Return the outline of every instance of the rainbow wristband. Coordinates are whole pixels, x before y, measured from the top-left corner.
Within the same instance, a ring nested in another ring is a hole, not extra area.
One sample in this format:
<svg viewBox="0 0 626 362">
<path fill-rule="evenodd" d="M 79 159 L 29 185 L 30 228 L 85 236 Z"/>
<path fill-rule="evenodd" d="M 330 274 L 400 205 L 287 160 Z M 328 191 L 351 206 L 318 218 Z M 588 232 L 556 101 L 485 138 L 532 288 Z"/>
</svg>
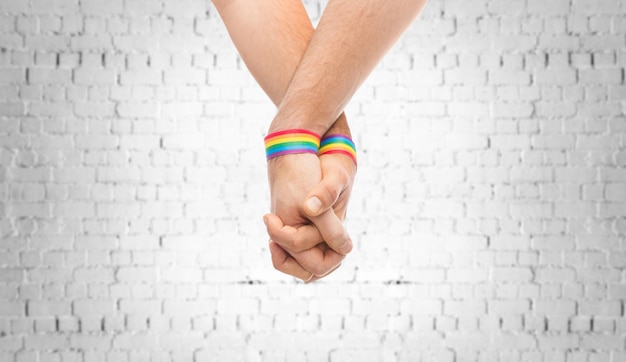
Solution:
<svg viewBox="0 0 626 362">
<path fill-rule="evenodd" d="M 267 160 L 283 155 L 305 153 L 318 154 L 320 143 L 320 137 L 316 134 L 307 130 L 301 129 L 290 129 L 286 130 L 275 132 L 268 135 L 264 138 L 266 151 Z"/>
<path fill-rule="evenodd" d="M 344 135 L 337 134 L 333 134 L 324 137 L 321 141 L 319 150 L 318 155 L 320 156 L 326 154 L 343 154 L 349 157 L 357 164 L 356 149 L 355 145 L 351 138 Z"/>
</svg>

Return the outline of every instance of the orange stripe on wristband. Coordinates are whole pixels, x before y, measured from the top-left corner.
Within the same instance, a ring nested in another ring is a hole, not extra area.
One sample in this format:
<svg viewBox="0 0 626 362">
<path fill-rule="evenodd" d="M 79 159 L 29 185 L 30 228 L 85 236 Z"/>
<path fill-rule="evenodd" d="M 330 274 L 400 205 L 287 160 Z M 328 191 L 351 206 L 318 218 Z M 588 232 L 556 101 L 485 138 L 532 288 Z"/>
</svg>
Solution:
<svg viewBox="0 0 626 362">
<path fill-rule="evenodd" d="M 290 129 L 271 133 L 264 138 L 266 151 L 267 160 L 280 156 L 290 154 L 307 153 L 318 154 L 320 142 L 320 137 L 316 134 L 307 130 L 299 129 Z"/>
<path fill-rule="evenodd" d="M 320 146 L 318 153 L 319 156 L 326 154 L 343 154 L 349 157 L 357 164 L 357 160 L 356 149 L 354 142 L 348 137 L 344 135 L 335 134 L 324 137 L 321 141 Z"/>
</svg>

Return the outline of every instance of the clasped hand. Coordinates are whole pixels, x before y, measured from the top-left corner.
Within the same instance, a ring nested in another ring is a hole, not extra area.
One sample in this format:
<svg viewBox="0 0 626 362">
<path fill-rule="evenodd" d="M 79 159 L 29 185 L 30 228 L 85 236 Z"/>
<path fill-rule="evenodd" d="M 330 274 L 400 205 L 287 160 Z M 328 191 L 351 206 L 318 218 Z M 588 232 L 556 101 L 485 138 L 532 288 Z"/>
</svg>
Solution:
<svg viewBox="0 0 626 362">
<path fill-rule="evenodd" d="M 356 166 L 350 158 L 340 154 L 327 154 L 320 156 L 305 153 L 281 156 L 268 161 L 268 170 L 271 198 L 271 213 L 263 217 L 270 239 L 269 246 L 274 267 L 280 271 L 308 282 L 320 279 L 338 268 L 345 257 L 353 248 L 352 242 L 343 224 L 346 214 L 346 210 L 356 172 Z"/>
</svg>

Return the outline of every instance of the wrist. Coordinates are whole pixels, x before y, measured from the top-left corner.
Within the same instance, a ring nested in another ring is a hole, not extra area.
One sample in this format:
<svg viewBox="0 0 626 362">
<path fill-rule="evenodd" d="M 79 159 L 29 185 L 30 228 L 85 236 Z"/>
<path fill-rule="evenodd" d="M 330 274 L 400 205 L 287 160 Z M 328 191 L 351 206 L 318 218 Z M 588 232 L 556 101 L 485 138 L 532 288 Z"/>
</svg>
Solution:
<svg viewBox="0 0 626 362">
<path fill-rule="evenodd" d="M 341 114 L 328 130 L 323 134 L 322 139 L 328 135 L 335 134 L 341 134 L 346 136 L 351 137 L 351 132 L 347 120 L 345 113 L 341 113 Z"/>
<path fill-rule="evenodd" d="M 273 133 L 279 131 L 293 129 L 305 129 L 319 135 L 324 135 L 333 124 L 337 118 L 318 110 L 311 110 L 306 105 L 300 106 L 286 104 L 283 102 L 279 107 L 277 113 L 272 121 L 268 130 L 268 133 Z"/>
<path fill-rule="evenodd" d="M 320 142 L 320 136 L 310 131 L 303 129 L 286 129 L 268 134 L 264 139 L 266 154 L 267 161 L 277 157 L 292 154 L 307 153 L 317 155 L 319 150 Z"/>
<path fill-rule="evenodd" d="M 320 157 L 324 155 L 335 154 L 340 154 L 349 157 L 357 166 L 357 161 L 356 148 L 354 143 L 350 137 L 346 135 L 342 134 L 326 134 L 321 140 L 318 155 Z"/>
</svg>

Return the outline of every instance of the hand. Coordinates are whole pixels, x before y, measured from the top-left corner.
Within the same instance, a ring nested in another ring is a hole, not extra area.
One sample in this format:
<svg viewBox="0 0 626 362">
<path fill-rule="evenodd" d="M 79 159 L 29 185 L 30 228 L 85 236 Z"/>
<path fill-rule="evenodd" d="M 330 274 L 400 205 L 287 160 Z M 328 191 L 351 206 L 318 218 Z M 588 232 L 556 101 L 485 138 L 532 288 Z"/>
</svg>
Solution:
<svg viewBox="0 0 626 362">
<path fill-rule="evenodd" d="M 322 179 L 312 189 L 305 198 L 306 202 L 296 203 L 289 217 L 297 216 L 294 220 L 295 224 L 291 225 L 285 219 L 273 214 L 266 215 L 264 219 L 271 237 L 270 250 L 274 267 L 283 272 L 301 279 L 307 282 L 315 281 L 337 269 L 345 256 L 351 249 L 351 242 L 347 249 L 333 250 L 324 240 L 330 240 L 331 245 L 335 244 L 332 239 L 322 238 L 322 233 L 307 221 L 324 217 L 328 219 L 326 223 L 339 230 L 335 219 L 344 220 L 354 178 L 356 174 L 356 166 L 350 158 L 342 155 L 329 154 L 319 157 Z M 292 181 L 289 185 L 305 190 L 309 185 L 303 185 L 302 180 L 311 181 L 311 173 L 316 171 L 309 168 L 306 178 L 301 178 L 296 184 Z M 270 184 L 272 188 L 272 201 L 273 209 L 279 203 L 275 201 L 273 191 L 277 185 L 272 178 L 272 170 L 276 165 L 269 164 L 268 168 L 270 172 Z M 314 197 L 319 201 L 309 201 Z M 279 190 L 285 190 L 282 186 Z"/>
</svg>

